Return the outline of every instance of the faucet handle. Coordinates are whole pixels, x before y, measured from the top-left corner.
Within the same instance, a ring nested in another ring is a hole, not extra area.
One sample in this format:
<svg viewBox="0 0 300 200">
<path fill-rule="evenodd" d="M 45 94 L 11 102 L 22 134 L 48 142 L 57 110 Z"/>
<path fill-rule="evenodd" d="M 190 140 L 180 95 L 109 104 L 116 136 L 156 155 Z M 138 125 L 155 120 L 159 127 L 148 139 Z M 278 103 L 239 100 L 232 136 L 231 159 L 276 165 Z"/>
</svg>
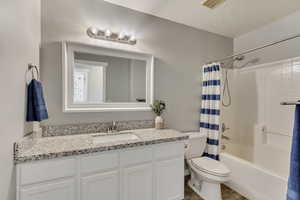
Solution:
<svg viewBox="0 0 300 200">
<path fill-rule="evenodd" d="M 231 128 L 227 127 L 226 127 L 225 123 L 222 123 L 221 129 L 222 133 L 223 133 Z"/>
<path fill-rule="evenodd" d="M 222 134 L 221 137 L 221 138 L 226 140 L 230 140 L 230 138 Z"/>
</svg>

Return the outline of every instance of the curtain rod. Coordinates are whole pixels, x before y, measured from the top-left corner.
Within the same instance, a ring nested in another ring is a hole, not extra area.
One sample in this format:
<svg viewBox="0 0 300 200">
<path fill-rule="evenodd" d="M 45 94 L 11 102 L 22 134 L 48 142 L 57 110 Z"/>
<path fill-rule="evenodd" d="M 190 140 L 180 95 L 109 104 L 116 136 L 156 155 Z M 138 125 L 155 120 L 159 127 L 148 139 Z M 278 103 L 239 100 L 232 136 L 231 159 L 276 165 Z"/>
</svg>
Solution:
<svg viewBox="0 0 300 200">
<path fill-rule="evenodd" d="M 260 50 L 271 46 L 285 42 L 293 39 L 298 38 L 300 37 L 300 34 L 299 34 L 292 36 L 284 39 L 273 42 L 270 43 L 259 47 L 247 50 L 246 51 L 231 55 L 232 56 L 225 57 L 218 60 L 208 62 L 207 64 L 210 64 L 215 62 L 219 62 L 234 58 L 235 57 L 242 56 L 258 50 Z"/>
<path fill-rule="evenodd" d="M 285 102 L 281 102 L 280 105 L 299 105 L 300 104 L 300 100 L 296 101 L 292 101 L 288 102 L 289 101 Z"/>
</svg>

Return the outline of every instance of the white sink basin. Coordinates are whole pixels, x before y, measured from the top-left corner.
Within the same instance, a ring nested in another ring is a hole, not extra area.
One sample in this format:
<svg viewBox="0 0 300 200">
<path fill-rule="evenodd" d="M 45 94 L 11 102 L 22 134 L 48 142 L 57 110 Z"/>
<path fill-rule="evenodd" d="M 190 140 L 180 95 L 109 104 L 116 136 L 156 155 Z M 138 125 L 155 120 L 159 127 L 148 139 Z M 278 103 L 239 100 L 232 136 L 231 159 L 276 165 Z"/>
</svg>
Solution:
<svg viewBox="0 0 300 200">
<path fill-rule="evenodd" d="M 135 140 L 139 139 L 139 137 L 133 134 L 129 133 L 122 133 L 124 134 L 108 135 L 99 135 L 93 136 L 93 142 L 96 143 L 102 143 L 117 142 L 122 141 Z"/>
</svg>

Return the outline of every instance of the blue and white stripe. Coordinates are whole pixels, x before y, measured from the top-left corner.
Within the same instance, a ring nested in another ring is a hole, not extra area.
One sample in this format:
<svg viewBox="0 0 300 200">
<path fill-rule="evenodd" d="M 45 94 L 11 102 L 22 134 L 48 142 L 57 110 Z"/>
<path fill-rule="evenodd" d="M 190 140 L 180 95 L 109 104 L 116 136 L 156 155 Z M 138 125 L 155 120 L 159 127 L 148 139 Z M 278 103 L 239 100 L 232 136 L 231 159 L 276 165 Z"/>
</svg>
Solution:
<svg viewBox="0 0 300 200">
<path fill-rule="evenodd" d="M 202 102 L 200 112 L 201 117 L 200 118 L 200 132 L 207 134 L 207 146 L 205 152 L 203 156 L 206 156 L 219 161 L 219 139 L 220 133 L 219 135 L 220 125 L 220 111 L 221 89 L 221 78 L 220 63 L 213 63 L 215 64 L 207 65 L 203 66 L 203 75 L 202 90 L 202 94 L 201 98 Z"/>
</svg>

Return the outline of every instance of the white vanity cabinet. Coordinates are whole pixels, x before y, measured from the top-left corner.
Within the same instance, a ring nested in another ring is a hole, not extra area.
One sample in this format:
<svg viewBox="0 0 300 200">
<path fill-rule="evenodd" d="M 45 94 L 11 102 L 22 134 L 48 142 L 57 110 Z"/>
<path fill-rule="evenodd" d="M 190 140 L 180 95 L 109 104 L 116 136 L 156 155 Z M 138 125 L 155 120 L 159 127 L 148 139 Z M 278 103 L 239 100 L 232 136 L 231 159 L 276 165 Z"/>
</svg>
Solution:
<svg viewBox="0 0 300 200">
<path fill-rule="evenodd" d="M 81 198 L 79 199 L 90 200 L 97 200 L 101 199 L 110 200 L 118 200 L 119 198 L 119 175 L 118 171 L 113 171 L 111 172 L 101 173 L 81 178 Z"/>
<path fill-rule="evenodd" d="M 184 141 L 166 143 L 109 151 L 70 157 L 22 163 L 17 165 L 17 200 L 119 200 L 180 200 L 184 199 Z"/>
<path fill-rule="evenodd" d="M 184 199 L 184 162 L 182 162 L 184 159 L 184 155 L 182 152 L 184 147 L 182 146 L 179 147 L 175 142 L 174 144 L 170 144 L 166 146 L 162 145 L 157 147 L 154 151 L 155 160 L 156 160 L 154 168 L 156 177 L 156 195 L 155 200 L 171 200 Z M 184 144 L 179 144 L 182 145 Z"/>
<path fill-rule="evenodd" d="M 74 180 L 70 179 L 71 180 L 57 181 L 50 183 L 41 184 L 31 187 L 26 188 L 22 188 L 20 191 L 20 199 L 25 200 L 52 200 L 57 199 L 72 200 L 76 199 L 75 191 L 76 189 L 76 185 Z"/>
<path fill-rule="evenodd" d="M 30 163 L 26 163 L 17 165 L 17 199 L 26 200 L 52 200 L 61 198 L 67 200 L 77 200 L 76 189 L 76 159 L 58 159 L 60 160 L 39 161 Z"/>
<path fill-rule="evenodd" d="M 121 192 L 121 200 L 153 200 L 153 185 L 154 181 L 153 176 L 153 148 L 149 147 L 134 149 L 129 149 L 121 152 L 120 162 L 121 168 L 121 183 L 122 187 Z"/>
<path fill-rule="evenodd" d="M 119 170 L 119 152 L 114 151 L 112 152 L 108 152 L 102 153 L 86 156 L 81 157 L 79 171 L 80 175 L 79 185 L 80 183 L 80 199 L 85 200 L 97 200 L 101 199 L 110 200 L 119 200 L 119 179 L 120 175 Z"/>
</svg>

